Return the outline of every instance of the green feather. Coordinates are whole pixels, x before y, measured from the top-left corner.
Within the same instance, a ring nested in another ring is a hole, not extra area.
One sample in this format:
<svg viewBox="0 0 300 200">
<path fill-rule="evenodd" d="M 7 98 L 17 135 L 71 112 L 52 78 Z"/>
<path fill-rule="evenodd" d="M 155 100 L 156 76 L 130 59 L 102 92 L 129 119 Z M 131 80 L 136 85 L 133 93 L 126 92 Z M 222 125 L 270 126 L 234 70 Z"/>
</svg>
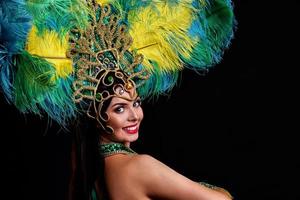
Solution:
<svg viewBox="0 0 300 200">
<path fill-rule="evenodd" d="M 194 47 L 192 52 L 191 57 L 187 58 L 182 56 L 183 61 L 186 63 L 188 68 L 199 70 L 207 71 L 210 67 L 214 66 L 221 61 L 224 51 L 229 45 L 232 39 L 235 28 L 236 22 L 234 16 L 233 10 L 233 6 L 230 0 L 206 0 L 206 4 L 197 4 L 197 8 L 199 11 L 197 14 L 197 20 L 194 21 L 193 25 L 190 30 L 191 37 L 198 37 L 199 41 Z"/>
<path fill-rule="evenodd" d="M 16 75 L 14 82 L 15 94 L 15 103 L 18 108 L 22 111 L 31 110 L 35 113 L 41 113 L 37 106 L 38 103 L 43 100 L 43 95 L 48 92 L 55 87 L 55 83 L 51 79 L 55 73 L 55 69 L 46 61 L 37 57 L 33 57 L 28 53 L 24 51 L 22 54 L 18 55 L 17 60 L 18 69 Z"/>
<path fill-rule="evenodd" d="M 38 28 L 38 33 L 42 34 L 44 30 L 54 30 L 59 33 L 60 37 L 64 37 L 66 33 L 76 25 L 76 26 L 81 28 L 85 28 L 88 22 L 88 13 L 92 13 L 85 2 L 86 1 L 78 0 L 27 0 L 27 8 L 33 17 L 34 21 L 34 25 Z"/>
<path fill-rule="evenodd" d="M 212 50 L 213 56 L 213 64 L 218 63 L 221 59 L 223 52 L 224 54 L 224 49 L 228 47 L 232 39 L 235 26 L 235 22 L 232 5 L 229 0 L 215 0 L 210 2 L 208 6 L 205 10 L 205 14 L 206 22 L 204 25 L 206 32 L 207 38 L 209 42 L 207 48 Z"/>
<path fill-rule="evenodd" d="M 14 101 L 17 108 L 24 112 L 32 112 L 36 114 L 41 115 L 45 112 L 53 119 L 57 121 L 60 125 L 65 125 L 68 119 L 74 117 L 76 108 L 72 99 L 72 80 L 68 79 L 55 79 L 55 68 L 48 62 L 44 59 L 32 56 L 28 53 L 24 51 L 22 54 L 18 55 L 17 60 L 18 69 L 16 75 L 14 83 L 15 92 Z"/>
</svg>

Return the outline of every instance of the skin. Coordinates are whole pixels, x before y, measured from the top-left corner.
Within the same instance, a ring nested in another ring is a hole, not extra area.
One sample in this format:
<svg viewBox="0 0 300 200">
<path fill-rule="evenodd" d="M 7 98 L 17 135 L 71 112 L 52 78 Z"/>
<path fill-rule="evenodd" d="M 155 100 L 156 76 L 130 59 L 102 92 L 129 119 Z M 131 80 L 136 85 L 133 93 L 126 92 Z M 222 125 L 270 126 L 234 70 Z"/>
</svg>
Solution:
<svg viewBox="0 0 300 200">
<path fill-rule="evenodd" d="M 101 138 L 101 143 L 106 143 L 115 142 L 122 143 L 129 148 L 131 142 L 137 141 L 139 135 L 138 131 L 140 126 L 140 124 L 143 118 L 143 111 L 141 107 L 141 101 L 139 97 L 135 97 L 135 90 L 133 89 L 128 92 L 124 92 L 120 97 L 113 97 L 108 107 L 106 112 L 109 117 L 107 124 L 109 126 L 114 130 L 114 134 L 104 134 Z M 118 88 L 117 92 L 122 89 Z"/>
<path fill-rule="evenodd" d="M 199 184 L 183 176 L 149 155 L 144 155 L 140 154 L 136 155 L 120 154 L 105 157 L 105 179 L 108 191 L 109 191 L 110 199 L 115 200 L 148 200 L 152 199 L 189 200 L 231 200 L 230 196 L 225 192 L 210 189 Z M 129 147 L 131 142 L 138 140 L 138 131 L 134 134 L 130 134 L 126 131 L 126 127 L 131 126 L 138 128 L 143 118 L 143 112 L 138 99 L 133 99 L 129 100 L 133 91 L 129 91 L 129 93 L 125 92 L 123 95 L 128 100 L 118 97 L 114 97 L 108 107 L 107 112 L 110 118 L 108 123 L 114 130 L 114 134 L 104 134 L 101 138 L 101 143 L 117 142 L 122 143 Z"/>
</svg>

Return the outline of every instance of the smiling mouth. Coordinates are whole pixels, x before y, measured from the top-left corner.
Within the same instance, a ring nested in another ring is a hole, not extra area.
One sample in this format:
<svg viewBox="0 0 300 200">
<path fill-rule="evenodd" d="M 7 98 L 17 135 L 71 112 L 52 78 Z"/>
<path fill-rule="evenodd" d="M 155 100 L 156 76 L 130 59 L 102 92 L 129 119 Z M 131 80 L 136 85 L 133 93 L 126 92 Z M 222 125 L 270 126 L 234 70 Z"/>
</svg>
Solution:
<svg viewBox="0 0 300 200">
<path fill-rule="evenodd" d="M 133 125 L 135 126 L 129 126 L 122 129 L 129 134 L 136 134 L 138 131 L 138 125 Z"/>
</svg>

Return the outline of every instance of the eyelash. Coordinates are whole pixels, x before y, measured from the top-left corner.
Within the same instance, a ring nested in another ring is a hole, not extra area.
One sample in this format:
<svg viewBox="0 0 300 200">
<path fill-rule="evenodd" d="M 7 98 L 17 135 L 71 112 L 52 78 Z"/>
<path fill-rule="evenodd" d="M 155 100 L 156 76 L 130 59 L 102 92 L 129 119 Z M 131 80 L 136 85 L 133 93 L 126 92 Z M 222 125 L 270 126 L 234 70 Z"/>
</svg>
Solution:
<svg viewBox="0 0 300 200">
<path fill-rule="evenodd" d="M 139 99 L 133 102 L 133 107 L 140 107 L 141 105 L 141 100 Z M 118 107 L 114 110 L 116 113 L 122 113 L 124 110 L 124 106 L 120 106 Z"/>
<path fill-rule="evenodd" d="M 134 107 L 138 107 L 141 106 L 141 102 L 142 103 L 140 99 L 137 99 L 133 104 Z M 136 106 L 136 104 L 137 104 L 137 105 Z"/>
<path fill-rule="evenodd" d="M 122 113 L 124 110 L 124 106 L 120 106 L 116 108 L 115 111 L 117 113 Z M 120 110 L 121 109 L 123 110 Z"/>
</svg>

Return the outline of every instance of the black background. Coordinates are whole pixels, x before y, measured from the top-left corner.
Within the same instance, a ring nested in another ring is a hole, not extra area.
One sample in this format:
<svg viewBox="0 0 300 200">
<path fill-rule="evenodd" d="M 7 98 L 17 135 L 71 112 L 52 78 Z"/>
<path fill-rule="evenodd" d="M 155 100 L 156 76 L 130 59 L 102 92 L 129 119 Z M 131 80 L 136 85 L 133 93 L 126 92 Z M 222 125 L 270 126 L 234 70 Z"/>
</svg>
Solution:
<svg viewBox="0 0 300 200">
<path fill-rule="evenodd" d="M 131 145 L 137 152 L 150 154 L 177 171 L 196 181 L 205 181 L 228 189 L 237 200 L 264 199 L 300 199 L 300 194 L 296 194 L 299 184 L 299 151 L 296 128 L 298 112 L 296 96 L 299 90 L 296 86 L 297 75 L 291 71 L 298 66 L 297 62 L 298 41 L 295 29 L 299 24 L 292 9 L 300 6 L 272 1 L 266 2 L 245 0 L 243 1 L 234 1 L 236 17 L 238 22 L 237 30 L 231 46 L 225 53 L 222 61 L 204 77 L 189 70 L 184 70 L 179 83 L 169 96 L 162 96 L 157 103 L 143 102 L 145 118 L 140 131 L 140 140 Z M 69 167 L 69 155 L 72 133 L 62 132 L 57 125 L 44 118 L 38 116 L 21 114 L 12 106 L 7 103 L 2 95 L 0 104 L 1 112 L 1 164 L 4 168 L 2 178 L 4 194 L 8 195 L 7 199 L 34 199 L 57 200 L 64 199 L 68 183 Z"/>
</svg>

